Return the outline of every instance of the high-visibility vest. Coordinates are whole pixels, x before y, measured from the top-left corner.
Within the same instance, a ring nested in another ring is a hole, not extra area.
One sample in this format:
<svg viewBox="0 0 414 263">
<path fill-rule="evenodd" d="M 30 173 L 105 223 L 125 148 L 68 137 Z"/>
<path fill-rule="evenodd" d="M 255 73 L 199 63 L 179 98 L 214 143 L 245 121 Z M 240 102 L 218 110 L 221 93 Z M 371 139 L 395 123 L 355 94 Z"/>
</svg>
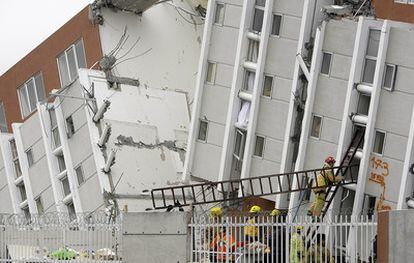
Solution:
<svg viewBox="0 0 414 263">
<path fill-rule="evenodd" d="M 248 220 L 248 225 L 245 226 L 244 229 L 245 236 L 251 237 L 255 237 L 259 236 L 259 228 L 253 224 L 255 224 L 255 220 L 256 219 L 252 218 Z"/>
<path fill-rule="evenodd" d="M 236 243 L 234 238 L 231 234 L 227 234 L 224 230 L 223 232 L 218 233 L 211 243 L 210 246 L 213 251 L 216 252 L 216 256 L 217 260 L 226 260 L 227 258 L 227 254 L 228 252 L 230 256 L 230 260 L 234 260 L 234 256 L 232 254 L 234 251 Z M 226 239 L 229 238 L 229 240 Z"/>
</svg>

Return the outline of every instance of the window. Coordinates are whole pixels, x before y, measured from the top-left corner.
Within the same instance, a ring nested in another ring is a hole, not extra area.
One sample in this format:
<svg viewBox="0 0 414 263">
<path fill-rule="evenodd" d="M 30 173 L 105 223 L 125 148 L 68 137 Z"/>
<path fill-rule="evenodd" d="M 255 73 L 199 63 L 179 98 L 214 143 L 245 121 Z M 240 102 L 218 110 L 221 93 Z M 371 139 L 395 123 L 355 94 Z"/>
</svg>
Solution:
<svg viewBox="0 0 414 263">
<path fill-rule="evenodd" d="M 58 126 L 57 124 L 56 113 L 54 109 L 50 109 L 52 110 L 49 110 L 49 114 L 51 123 L 52 134 L 53 144 L 54 148 L 57 148 L 61 146 L 61 144 L 59 132 Z"/>
<path fill-rule="evenodd" d="M 263 157 L 264 148 L 265 138 L 261 136 L 256 136 L 256 140 L 254 152 L 254 155 L 259 157 Z"/>
<path fill-rule="evenodd" d="M 41 215 L 39 214 L 44 214 L 44 209 L 41 199 L 40 195 L 39 197 L 36 198 L 35 201 L 37 209 L 38 214 Z"/>
<path fill-rule="evenodd" d="M 8 130 L 6 118 L 5 113 L 4 106 L 3 102 L 0 102 L 0 131 L 6 133 L 8 132 Z"/>
<path fill-rule="evenodd" d="M 61 84 L 62 87 L 66 86 L 78 76 L 78 68 L 86 68 L 86 62 L 84 48 L 82 39 L 70 46 L 67 50 L 60 54 L 57 59 Z"/>
<path fill-rule="evenodd" d="M 383 153 L 385 141 L 385 132 L 377 131 L 376 132 L 375 136 L 373 152 L 382 155 Z"/>
<path fill-rule="evenodd" d="M 21 196 L 21 200 L 22 202 L 26 200 L 27 198 L 25 186 L 22 182 L 22 184 L 18 185 L 18 188 Z"/>
<path fill-rule="evenodd" d="M 14 165 L 16 176 L 16 178 L 19 178 L 22 174 L 20 166 L 20 164 L 17 149 L 16 143 L 14 139 L 13 139 L 9 141 L 12 155 L 12 160 Z"/>
<path fill-rule="evenodd" d="M 245 144 L 246 136 L 245 137 L 246 133 L 245 132 L 237 128 L 236 133 L 235 143 L 233 155 L 237 160 L 242 160 L 244 153 Z"/>
<path fill-rule="evenodd" d="M 273 15 L 272 27 L 271 31 L 271 35 L 279 36 L 280 34 L 281 25 L 282 17 L 281 15 Z"/>
<path fill-rule="evenodd" d="M 369 33 L 367 48 L 366 52 L 364 65 L 362 77 L 362 82 L 368 84 L 372 84 L 373 82 L 375 71 L 380 40 L 381 34 L 381 30 L 371 29 L 370 28 Z"/>
<path fill-rule="evenodd" d="M 75 133 L 75 129 L 72 116 L 70 116 L 66 118 L 66 124 L 67 132 L 67 136 L 68 138 L 73 137 L 71 136 Z"/>
<path fill-rule="evenodd" d="M 57 156 L 59 171 L 62 172 L 66 170 L 65 160 L 63 155 L 59 155 Z"/>
<path fill-rule="evenodd" d="M 250 72 L 252 71 L 245 70 L 244 81 L 243 86 L 243 90 L 252 92 L 253 88 L 255 79 L 255 72 Z"/>
<path fill-rule="evenodd" d="M 265 0 L 256 0 L 254 12 L 253 22 L 252 26 L 252 30 L 257 32 L 261 32 L 263 23 L 264 13 L 265 4 Z"/>
<path fill-rule="evenodd" d="M 25 215 L 26 220 L 30 220 L 31 218 L 30 211 L 29 213 L 29 208 L 27 207 L 21 210 L 23 210 L 24 217 Z"/>
<path fill-rule="evenodd" d="M 215 18 L 214 22 L 217 24 L 223 24 L 224 20 L 225 9 L 225 5 L 222 3 L 216 3 L 216 9 Z"/>
<path fill-rule="evenodd" d="M 213 84 L 215 80 L 216 68 L 216 63 L 212 62 L 208 62 L 207 71 L 206 82 L 209 83 Z"/>
<path fill-rule="evenodd" d="M 323 56 L 321 70 L 321 74 L 328 75 L 330 74 L 330 69 L 331 65 L 332 55 L 331 53 L 323 52 Z"/>
<path fill-rule="evenodd" d="M 363 115 L 367 116 L 368 114 L 370 103 L 370 96 L 364 95 L 365 94 L 360 94 L 357 109 L 357 113 Z"/>
<path fill-rule="evenodd" d="M 394 87 L 397 70 L 397 65 L 387 64 L 385 66 L 385 71 L 383 84 L 383 88 L 389 90 L 389 91 L 393 91 Z"/>
<path fill-rule="evenodd" d="M 18 88 L 18 95 L 20 104 L 20 108 L 23 119 L 26 117 L 36 109 L 36 103 L 45 99 L 45 94 L 43 80 L 41 73 L 39 73 L 32 77 L 24 84 Z"/>
<path fill-rule="evenodd" d="M 366 59 L 365 62 L 363 76 L 362 82 L 369 84 L 372 84 L 374 79 L 375 70 L 376 64 L 376 60 L 370 59 Z"/>
<path fill-rule="evenodd" d="M 69 203 L 68 205 L 67 203 L 67 208 L 70 220 L 72 221 L 76 219 L 76 213 L 73 203 Z"/>
<path fill-rule="evenodd" d="M 34 163 L 34 161 L 33 152 L 31 148 L 29 149 L 25 152 L 26 154 L 28 165 L 30 168 Z"/>
<path fill-rule="evenodd" d="M 67 177 L 65 177 L 61 180 L 63 191 L 64 196 L 68 196 L 71 193 L 70 188 L 69 182 Z"/>
<path fill-rule="evenodd" d="M 79 166 L 75 168 L 75 171 L 77 176 L 77 180 L 79 185 L 83 184 L 85 181 L 83 170 L 82 166 L 80 164 Z"/>
<path fill-rule="evenodd" d="M 207 137 L 208 126 L 208 122 L 204 120 L 200 120 L 198 136 L 198 140 L 203 141 L 205 142 Z"/>
<path fill-rule="evenodd" d="M 316 138 L 320 138 L 322 123 L 322 117 L 314 115 L 313 118 L 311 130 L 311 137 Z"/>
<path fill-rule="evenodd" d="M 259 41 L 249 40 L 248 53 L 247 57 L 247 61 L 253 62 L 255 63 L 257 62 L 259 47 Z"/>
<path fill-rule="evenodd" d="M 271 97 L 272 95 L 273 78 L 272 76 L 265 76 L 264 79 L 264 84 L 263 88 L 262 95 L 266 97 Z"/>
</svg>

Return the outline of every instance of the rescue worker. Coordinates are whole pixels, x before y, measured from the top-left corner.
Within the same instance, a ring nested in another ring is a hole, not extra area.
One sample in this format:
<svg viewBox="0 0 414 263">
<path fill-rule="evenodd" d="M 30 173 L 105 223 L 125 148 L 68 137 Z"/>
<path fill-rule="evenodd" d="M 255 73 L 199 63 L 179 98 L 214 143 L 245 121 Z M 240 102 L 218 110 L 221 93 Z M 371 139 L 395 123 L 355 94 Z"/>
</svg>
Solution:
<svg viewBox="0 0 414 263">
<path fill-rule="evenodd" d="M 306 255 L 305 250 L 304 241 L 302 237 L 303 226 L 296 226 L 295 230 L 297 230 L 292 234 L 290 242 L 290 263 L 300 263 L 305 262 Z"/>
<path fill-rule="evenodd" d="M 273 209 L 270 214 L 272 221 L 272 225 L 273 223 L 272 229 L 268 229 L 272 232 L 269 233 L 270 237 L 269 243 L 271 255 L 265 258 L 267 260 L 264 262 L 284 262 L 285 249 L 286 245 L 285 230 L 284 226 L 282 225 L 284 221 L 284 217 L 281 212 L 281 211 L 277 209 Z"/>
<path fill-rule="evenodd" d="M 309 252 L 308 261 L 306 262 L 313 263 L 325 263 L 325 262 L 329 263 L 333 263 L 334 259 L 331 254 L 330 250 L 326 247 L 325 236 L 324 234 L 317 234 L 316 239 L 316 243 L 310 248 Z"/>
<path fill-rule="evenodd" d="M 319 217 L 325 204 L 326 196 L 326 190 L 328 186 L 336 182 L 340 182 L 343 179 L 342 176 L 334 176 L 332 168 L 333 168 L 336 161 L 331 155 L 325 159 L 325 163 L 322 171 L 318 174 L 316 179 L 316 183 L 314 183 L 314 187 L 318 187 L 313 189 L 315 196 L 315 198 L 307 214 L 310 216 Z"/>
<path fill-rule="evenodd" d="M 235 239 L 231 233 L 227 233 L 226 228 L 218 225 L 210 229 L 209 237 L 212 237 L 211 241 L 209 245 L 211 253 L 210 254 L 210 262 L 227 262 L 227 257 L 230 262 L 234 260 L 233 252 L 234 252 L 236 244 Z M 221 220 L 223 213 L 222 209 L 219 207 L 215 207 L 210 210 L 210 216 L 213 222 L 214 223 L 218 224 L 223 221 Z"/>
<path fill-rule="evenodd" d="M 253 205 L 250 209 L 249 214 L 250 216 L 247 223 L 248 223 L 244 228 L 244 232 L 246 239 L 247 242 L 252 242 L 259 241 L 259 235 L 260 231 L 258 226 L 255 226 L 256 222 L 256 219 L 258 215 L 262 210 L 260 206 L 256 205 Z"/>
</svg>

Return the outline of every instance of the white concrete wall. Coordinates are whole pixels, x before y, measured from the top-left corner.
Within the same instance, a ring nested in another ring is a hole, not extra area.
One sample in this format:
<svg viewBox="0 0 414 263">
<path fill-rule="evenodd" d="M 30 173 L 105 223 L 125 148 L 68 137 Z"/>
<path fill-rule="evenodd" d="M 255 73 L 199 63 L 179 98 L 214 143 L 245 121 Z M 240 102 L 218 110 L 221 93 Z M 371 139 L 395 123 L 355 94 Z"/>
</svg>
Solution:
<svg viewBox="0 0 414 263">
<path fill-rule="evenodd" d="M 138 38 L 140 39 L 136 46 L 123 59 L 131 58 L 151 49 L 147 54 L 127 61 L 116 66 L 115 74 L 125 77 L 139 78 L 142 86 L 159 89 L 180 90 L 188 93 L 188 103 L 191 104 L 194 88 L 202 38 L 203 21 L 197 18 L 193 19 L 181 10 L 177 10 L 167 2 L 152 7 L 144 12 L 142 16 L 120 11 L 116 12 L 106 9 L 102 9 L 104 24 L 99 28 L 102 48 L 104 54 L 108 54 L 117 44 L 126 26 L 127 29 L 128 40 L 116 57 L 120 57 L 127 52 Z M 191 12 L 195 12 L 186 1 L 173 1 L 171 3 Z M 180 14 L 186 18 L 181 17 Z"/>
</svg>

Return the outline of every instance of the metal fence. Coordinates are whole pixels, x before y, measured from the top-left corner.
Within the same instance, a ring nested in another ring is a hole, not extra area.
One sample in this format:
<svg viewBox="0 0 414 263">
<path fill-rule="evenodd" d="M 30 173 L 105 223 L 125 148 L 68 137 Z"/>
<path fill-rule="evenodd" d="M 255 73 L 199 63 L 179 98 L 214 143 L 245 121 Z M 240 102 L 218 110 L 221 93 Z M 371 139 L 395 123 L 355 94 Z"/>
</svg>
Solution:
<svg viewBox="0 0 414 263">
<path fill-rule="evenodd" d="M 122 244 L 121 217 L 116 218 L 108 217 L 105 213 L 99 214 L 77 215 L 75 219 L 71 216 L 62 214 L 49 214 L 38 216 L 33 216 L 29 219 L 19 215 L 0 215 L 0 262 L 63 262 L 122 262 Z"/>
<path fill-rule="evenodd" d="M 316 262 L 376 262 L 376 232 L 377 222 L 375 217 L 362 216 L 358 217 L 344 216 L 338 216 L 319 222 L 316 218 L 300 217 L 293 223 L 288 223 L 284 216 L 274 217 L 261 215 L 256 217 L 242 216 L 232 216 L 216 219 L 203 216 L 193 218 L 189 226 L 191 238 L 190 262 L 215 262 L 262 263 L 270 262 L 274 263 L 285 262 L 298 263 L 307 262 L 311 263 Z"/>
</svg>

